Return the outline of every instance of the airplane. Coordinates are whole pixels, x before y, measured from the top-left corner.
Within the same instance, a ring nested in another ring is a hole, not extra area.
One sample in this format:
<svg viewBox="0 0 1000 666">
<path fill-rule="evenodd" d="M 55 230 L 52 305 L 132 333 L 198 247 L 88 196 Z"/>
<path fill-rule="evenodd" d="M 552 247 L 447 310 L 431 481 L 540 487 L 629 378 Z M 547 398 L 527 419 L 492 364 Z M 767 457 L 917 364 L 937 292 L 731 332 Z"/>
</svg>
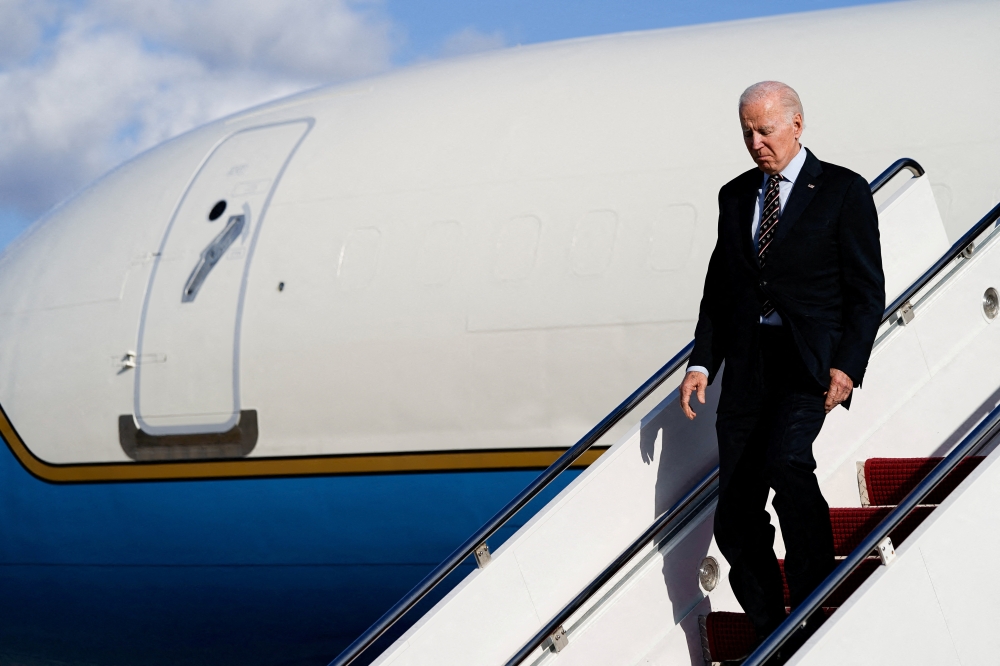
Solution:
<svg viewBox="0 0 1000 666">
<path fill-rule="evenodd" d="M 43 217 L 0 255 L 0 491 L 0 656 L 28 663 L 325 664 L 503 504 L 690 340 L 715 229 L 717 187 L 752 166 L 740 140 L 735 104 L 744 87 L 763 79 L 785 80 L 805 102 L 805 144 L 822 159 L 847 166 L 870 179 L 902 155 L 922 164 L 950 242 L 1000 196 L 995 169 L 1000 82 L 988 75 L 1000 60 L 991 32 L 1000 10 L 991 2 L 903 2 L 538 44 L 425 64 L 292 96 L 221 119 L 165 142 L 115 169 Z M 500 544 L 628 429 L 626 423 L 538 498 L 490 544 Z M 773 58 L 756 57 L 767 42 L 781 46 Z"/>
</svg>

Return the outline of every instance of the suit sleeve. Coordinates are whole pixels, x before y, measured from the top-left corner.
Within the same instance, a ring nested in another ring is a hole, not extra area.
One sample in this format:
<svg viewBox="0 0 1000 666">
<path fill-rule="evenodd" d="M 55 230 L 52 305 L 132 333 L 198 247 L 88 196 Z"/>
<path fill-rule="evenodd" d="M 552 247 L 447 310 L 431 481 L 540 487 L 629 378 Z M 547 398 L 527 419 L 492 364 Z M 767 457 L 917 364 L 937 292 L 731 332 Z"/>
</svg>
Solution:
<svg viewBox="0 0 1000 666">
<path fill-rule="evenodd" d="M 882 264 L 877 212 L 869 187 L 862 177 L 856 176 L 848 190 L 840 213 L 838 242 L 843 310 L 842 314 L 843 332 L 838 348 L 834 352 L 831 366 L 846 373 L 857 387 L 861 385 L 885 306 L 885 285 Z"/>
<path fill-rule="evenodd" d="M 709 383 L 713 382 L 724 359 L 729 325 L 730 309 L 726 306 L 729 292 L 727 288 L 728 272 L 723 260 L 721 219 L 723 214 L 722 198 L 720 193 L 720 214 L 719 237 L 709 263 L 695 333 L 695 344 L 688 366 L 703 366 L 709 370 Z"/>
</svg>

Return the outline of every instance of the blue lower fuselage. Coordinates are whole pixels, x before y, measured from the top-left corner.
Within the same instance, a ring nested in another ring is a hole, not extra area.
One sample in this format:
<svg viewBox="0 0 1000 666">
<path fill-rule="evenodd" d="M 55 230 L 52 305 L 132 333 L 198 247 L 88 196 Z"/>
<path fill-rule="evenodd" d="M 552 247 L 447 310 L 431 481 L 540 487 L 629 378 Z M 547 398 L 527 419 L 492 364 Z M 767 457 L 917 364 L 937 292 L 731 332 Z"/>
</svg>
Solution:
<svg viewBox="0 0 1000 666">
<path fill-rule="evenodd" d="M 43 664 L 200 664 L 325 665 L 438 563 L 537 475 L 536 471 L 496 471 L 157 482 L 54 484 L 34 478 L 3 445 L 0 449 L 0 663 Z M 494 549 L 579 472 L 566 473 L 489 542 Z M 437 596 L 458 582 L 472 567 L 471 561 L 452 574 Z"/>
</svg>

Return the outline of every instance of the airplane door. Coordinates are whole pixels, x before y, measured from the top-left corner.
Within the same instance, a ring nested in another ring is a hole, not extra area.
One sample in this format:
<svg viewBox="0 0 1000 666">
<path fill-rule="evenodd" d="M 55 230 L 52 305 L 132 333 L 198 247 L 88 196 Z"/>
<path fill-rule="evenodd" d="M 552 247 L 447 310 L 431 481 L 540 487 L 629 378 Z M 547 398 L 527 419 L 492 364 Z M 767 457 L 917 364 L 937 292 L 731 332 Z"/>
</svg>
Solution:
<svg viewBox="0 0 1000 666">
<path fill-rule="evenodd" d="M 196 173 L 166 229 L 151 271 L 138 328 L 135 375 L 134 412 L 139 429 L 150 435 L 178 435 L 228 432 L 240 418 L 239 367 L 240 324 L 247 279 L 256 241 L 272 195 L 290 158 L 314 122 L 308 119 L 243 129 L 231 135 L 214 148 Z"/>
</svg>

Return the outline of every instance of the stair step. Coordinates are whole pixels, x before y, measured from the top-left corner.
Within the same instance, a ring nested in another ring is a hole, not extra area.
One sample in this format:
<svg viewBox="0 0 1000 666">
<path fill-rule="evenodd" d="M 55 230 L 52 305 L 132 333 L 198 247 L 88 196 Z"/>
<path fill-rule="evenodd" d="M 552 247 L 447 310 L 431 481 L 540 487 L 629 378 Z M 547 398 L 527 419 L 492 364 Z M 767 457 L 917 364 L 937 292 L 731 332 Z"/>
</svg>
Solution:
<svg viewBox="0 0 1000 666">
<path fill-rule="evenodd" d="M 861 542 L 894 508 L 890 506 L 879 506 L 877 507 L 851 508 L 830 508 L 830 514 L 833 531 L 835 555 L 842 557 L 850 554 Z M 927 517 L 934 507 L 930 506 L 917 506 L 889 535 L 896 547 Z"/>
<path fill-rule="evenodd" d="M 742 659 L 746 656 L 756 640 L 756 633 L 746 614 L 716 611 L 708 614 L 705 619 L 704 631 L 712 661 L 716 662 Z M 830 514 L 834 540 L 835 554 L 840 557 L 848 555 L 893 510 L 893 506 L 873 506 L 861 508 L 830 508 Z M 878 558 L 870 557 L 863 562 L 826 601 L 825 613 L 830 614 L 846 600 L 880 565 Z M 897 547 L 933 510 L 934 506 L 917 506 L 889 535 Z M 784 598 L 786 606 L 790 603 L 789 592 L 784 572 L 784 560 L 779 560 L 782 573 Z"/>
<path fill-rule="evenodd" d="M 826 601 L 827 606 L 840 607 L 850 595 L 880 566 L 881 562 L 878 558 L 871 557 L 865 560 L 858 567 L 833 593 Z M 791 605 L 790 593 L 784 570 L 784 560 L 778 560 L 781 569 L 783 586 L 783 597 L 786 608 Z"/>
<path fill-rule="evenodd" d="M 709 613 L 705 618 L 704 629 L 704 635 L 707 640 L 710 657 L 713 662 L 733 661 L 742 659 L 747 656 L 756 642 L 756 632 L 751 622 L 744 613 L 724 612 L 718 611 Z M 828 617 L 837 609 L 833 607 L 824 607 L 823 612 Z"/>
<path fill-rule="evenodd" d="M 871 458 L 864 462 L 864 479 L 870 505 L 896 505 L 926 477 L 943 458 L 939 457 L 926 458 Z M 985 458 L 980 456 L 973 456 L 961 461 L 958 465 L 925 500 L 924 504 L 940 504 Z"/>
<path fill-rule="evenodd" d="M 741 659 L 747 655 L 756 641 L 756 633 L 753 625 L 744 613 L 722 612 L 711 612 L 706 616 L 704 628 L 712 661 L 717 662 Z"/>
</svg>

